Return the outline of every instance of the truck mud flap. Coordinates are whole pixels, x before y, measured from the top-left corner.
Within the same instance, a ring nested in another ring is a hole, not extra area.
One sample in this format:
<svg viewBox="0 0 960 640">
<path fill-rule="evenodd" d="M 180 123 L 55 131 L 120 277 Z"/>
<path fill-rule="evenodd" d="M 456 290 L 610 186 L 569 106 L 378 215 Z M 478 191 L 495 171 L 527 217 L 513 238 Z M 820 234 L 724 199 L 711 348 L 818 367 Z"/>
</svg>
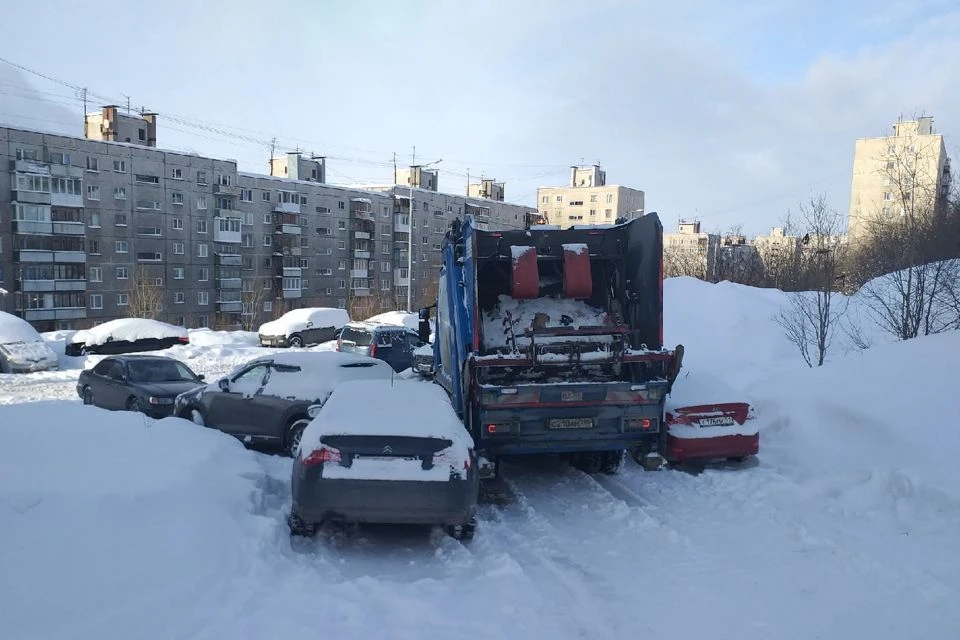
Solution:
<svg viewBox="0 0 960 640">
<path fill-rule="evenodd" d="M 515 502 L 515 495 L 503 478 L 499 477 L 481 480 L 478 499 L 478 504 L 486 504 L 498 506 L 505 506 Z"/>
</svg>

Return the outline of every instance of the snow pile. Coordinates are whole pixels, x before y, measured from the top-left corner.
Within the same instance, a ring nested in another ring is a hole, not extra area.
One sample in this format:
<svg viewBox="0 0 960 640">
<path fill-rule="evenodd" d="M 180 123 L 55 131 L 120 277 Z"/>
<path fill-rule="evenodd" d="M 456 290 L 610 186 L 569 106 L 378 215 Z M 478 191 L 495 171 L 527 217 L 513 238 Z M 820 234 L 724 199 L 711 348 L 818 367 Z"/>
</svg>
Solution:
<svg viewBox="0 0 960 640">
<path fill-rule="evenodd" d="M 525 330 L 537 324 L 538 328 L 553 329 L 557 328 L 578 329 L 582 327 L 594 327 L 606 325 L 608 315 L 604 310 L 595 308 L 580 300 L 560 298 L 515 299 L 505 294 L 501 294 L 496 305 L 490 310 L 482 314 L 482 328 L 483 342 L 486 349 L 504 348 L 510 344 L 508 325 L 512 328 L 517 346 L 529 345 L 529 339 L 522 336 Z"/>
<path fill-rule="evenodd" d="M 391 311 L 376 315 L 362 322 L 373 324 L 383 324 L 401 326 L 409 328 L 415 331 L 419 328 L 419 315 L 416 313 L 412 313 L 404 311 Z"/>
<path fill-rule="evenodd" d="M 0 311 L 0 344 L 28 343 L 42 341 L 41 335 L 26 321 L 18 317 L 8 313 Z"/>
<path fill-rule="evenodd" d="M 288 336 L 299 331 L 331 327 L 340 328 L 350 322 L 349 314 L 345 309 L 335 308 L 320 308 L 303 308 L 291 310 L 275 320 L 267 322 L 260 326 L 258 333 L 265 336 Z"/>
<path fill-rule="evenodd" d="M 257 332 L 241 331 L 216 331 L 206 328 L 188 330 L 190 345 L 197 347 L 220 347 L 224 346 L 241 347 L 256 347 L 260 345 Z"/>
<path fill-rule="evenodd" d="M 519 262 L 522 257 L 535 249 L 533 246 L 517 245 L 510 245 L 511 252 L 512 262 L 515 266 Z"/>
<path fill-rule="evenodd" d="M 188 339 L 190 334 L 185 328 L 150 319 L 134 318 L 123 318 L 106 322 L 87 330 L 76 331 L 70 339 L 70 343 L 81 343 L 89 345 L 102 345 L 109 341 L 133 341 L 145 339 L 179 338 Z"/>
</svg>

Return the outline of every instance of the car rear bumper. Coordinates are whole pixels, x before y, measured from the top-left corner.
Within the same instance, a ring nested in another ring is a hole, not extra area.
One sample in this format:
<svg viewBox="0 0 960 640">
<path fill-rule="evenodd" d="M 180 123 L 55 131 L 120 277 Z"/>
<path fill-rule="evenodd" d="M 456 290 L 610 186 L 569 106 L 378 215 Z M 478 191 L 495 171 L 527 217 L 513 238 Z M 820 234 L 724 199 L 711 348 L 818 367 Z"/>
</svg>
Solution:
<svg viewBox="0 0 960 640">
<path fill-rule="evenodd" d="M 31 373 L 58 369 L 58 363 L 42 362 L 37 363 L 9 363 L 11 373 Z"/>
<path fill-rule="evenodd" d="M 391 481 L 387 480 L 311 479 L 298 478 L 295 464 L 293 486 L 293 511 L 302 519 L 313 522 L 320 522 L 331 519 L 343 519 L 351 522 L 444 525 L 463 524 L 475 514 L 478 491 L 478 479 L 442 481 Z"/>
<path fill-rule="evenodd" d="M 692 461 L 702 461 L 711 459 L 745 457 L 757 454 L 759 449 L 759 434 L 752 435 L 730 435 L 705 438 L 679 438 L 668 435 L 665 458 L 670 462 L 674 463 Z"/>
<path fill-rule="evenodd" d="M 260 336 L 259 339 L 261 347 L 288 347 L 288 341 L 286 336 Z"/>
</svg>

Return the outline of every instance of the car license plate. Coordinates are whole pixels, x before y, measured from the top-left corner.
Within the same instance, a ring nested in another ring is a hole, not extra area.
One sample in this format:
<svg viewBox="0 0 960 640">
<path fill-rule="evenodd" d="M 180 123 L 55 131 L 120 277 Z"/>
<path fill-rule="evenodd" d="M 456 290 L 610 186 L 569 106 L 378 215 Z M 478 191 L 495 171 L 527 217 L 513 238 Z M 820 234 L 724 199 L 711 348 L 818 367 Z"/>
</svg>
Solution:
<svg viewBox="0 0 960 640">
<path fill-rule="evenodd" d="M 700 418 L 697 423 L 702 427 L 721 426 L 732 426 L 734 423 L 734 418 L 727 416 L 722 417 Z"/>
<path fill-rule="evenodd" d="M 583 397 L 582 391 L 573 391 L 565 390 L 561 392 L 561 401 L 566 402 L 581 401 Z"/>
<path fill-rule="evenodd" d="M 549 420 L 549 427 L 553 429 L 571 429 L 592 428 L 594 423 L 592 418 L 564 418 L 562 419 L 553 419 Z"/>
</svg>

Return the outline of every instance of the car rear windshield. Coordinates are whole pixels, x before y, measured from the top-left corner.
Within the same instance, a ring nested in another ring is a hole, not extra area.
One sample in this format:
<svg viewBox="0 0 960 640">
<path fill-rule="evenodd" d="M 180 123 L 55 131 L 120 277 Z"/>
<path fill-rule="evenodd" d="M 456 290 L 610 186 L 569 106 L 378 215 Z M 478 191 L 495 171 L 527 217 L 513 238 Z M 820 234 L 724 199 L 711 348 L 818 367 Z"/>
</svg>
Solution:
<svg viewBox="0 0 960 640">
<path fill-rule="evenodd" d="M 197 379 L 186 366 L 177 361 L 168 361 L 159 360 L 155 361 L 132 361 L 128 363 L 129 380 L 136 382 L 193 382 Z"/>
<path fill-rule="evenodd" d="M 353 328 L 349 327 L 345 327 L 341 335 L 341 340 L 345 342 L 350 342 L 358 346 L 368 346 L 371 344 L 372 336 L 371 332 L 366 330 Z"/>
</svg>

